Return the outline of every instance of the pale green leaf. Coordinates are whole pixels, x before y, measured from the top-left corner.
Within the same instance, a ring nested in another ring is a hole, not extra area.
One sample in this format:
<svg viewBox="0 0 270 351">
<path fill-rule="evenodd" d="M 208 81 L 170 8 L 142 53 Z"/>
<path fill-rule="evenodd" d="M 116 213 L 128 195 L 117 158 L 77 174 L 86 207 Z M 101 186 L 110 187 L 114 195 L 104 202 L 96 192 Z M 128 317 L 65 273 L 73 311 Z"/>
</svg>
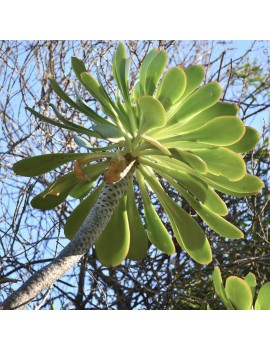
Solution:
<svg viewBox="0 0 270 351">
<path fill-rule="evenodd" d="M 256 278 L 254 274 L 250 272 L 245 276 L 244 280 L 247 282 L 251 289 L 252 294 L 252 298 L 254 298 L 256 286 L 257 285 L 256 280 Z"/>
<path fill-rule="evenodd" d="M 141 112 L 139 131 L 140 134 L 143 134 L 152 130 L 156 128 L 164 126 L 166 123 L 166 113 L 162 105 L 159 101 L 154 98 L 150 96 L 143 96 L 138 100 L 138 104 L 140 108 Z"/>
<path fill-rule="evenodd" d="M 144 180 L 137 171 L 137 177 L 139 181 L 140 188 L 144 205 L 144 209 L 146 228 L 148 237 L 151 243 L 160 250 L 169 255 L 175 253 L 175 248 L 172 240 L 164 225 L 160 219 L 151 201 L 147 192 L 146 187 Z"/>
<path fill-rule="evenodd" d="M 200 157 L 206 164 L 209 172 L 218 176 L 221 175 L 227 178 L 232 181 L 236 181 L 242 179 L 246 173 L 246 164 L 241 156 L 228 149 L 224 147 L 220 147 L 216 148 L 208 149 L 193 150 L 194 154 Z"/>
<path fill-rule="evenodd" d="M 229 103 L 222 102 L 218 102 L 212 106 L 189 119 L 185 120 L 179 127 L 179 131 L 184 132 L 188 132 L 196 129 L 199 128 L 204 125 L 204 124 L 217 117 L 226 116 L 236 116 L 238 112 L 238 108 L 237 105 Z"/>
<path fill-rule="evenodd" d="M 101 190 L 103 186 L 103 184 L 101 184 L 101 185 L 91 192 L 91 194 L 86 198 L 76 207 L 68 218 L 64 226 L 64 232 L 66 237 L 70 240 L 72 240 L 90 211 L 91 209 L 95 204 L 99 196 Z"/>
<path fill-rule="evenodd" d="M 270 282 L 268 282 L 261 287 L 258 293 L 257 299 L 255 305 L 255 309 L 258 310 L 270 310 Z"/>
<path fill-rule="evenodd" d="M 95 244 L 95 247 L 98 260 L 104 265 L 108 267 L 113 267 L 119 265 L 126 257 L 128 253 L 130 244 L 130 235 L 128 218 L 126 206 L 126 196 L 124 195 L 121 199 L 118 206 L 114 212 L 108 224 L 103 232 L 97 240 Z"/>
<path fill-rule="evenodd" d="M 155 55 L 149 63 L 149 64 L 146 71 L 145 78 L 145 87 L 144 85 L 146 95 L 153 95 L 164 70 L 168 59 L 167 54 L 165 50 L 161 50 Z"/>
<path fill-rule="evenodd" d="M 182 102 L 178 108 L 178 110 L 173 114 L 169 120 L 168 125 L 172 125 L 188 118 L 195 115 L 204 110 L 212 106 L 220 99 L 222 92 L 220 85 L 216 82 L 212 82 L 205 85 L 192 94 L 192 95 Z"/>
<path fill-rule="evenodd" d="M 227 278 L 225 286 L 225 291 L 228 298 L 231 302 L 235 309 L 240 310 L 250 310 L 252 306 L 252 293 L 250 287 L 247 283 L 247 282 L 242 279 L 235 276 L 231 276 Z"/>
<path fill-rule="evenodd" d="M 130 245 L 128 253 L 127 258 L 138 261 L 144 259 L 147 253 L 148 245 L 148 241 L 147 234 L 142 223 L 141 218 L 135 201 L 133 184 L 132 180 L 129 184 L 127 194 L 127 209 L 128 217 L 130 232 Z"/>
<path fill-rule="evenodd" d="M 183 70 L 179 67 L 174 67 L 167 71 L 162 80 L 160 84 L 156 94 L 156 98 L 161 102 L 166 110 L 167 110 L 181 97 L 185 90 L 186 86 L 186 76 Z"/>
<path fill-rule="evenodd" d="M 258 142 L 260 138 L 260 135 L 257 130 L 251 127 L 247 126 L 245 128 L 245 133 L 239 141 L 232 145 L 228 146 L 229 149 L 235 152 L 240 153 L 244 153 L 253 149 L 254 149 Z"/>
<path fill-rule="evenodd" d="M 234 310 L 233 305 L 232 307 L 231 303 L 227 297 L 223 283 L 221 273 L 219 267 L 215 266 L 214 269 L 214 271 L 212 275 L 213 282 L 216 294 L 221 300 L 228 310 Z"/>
</svg>

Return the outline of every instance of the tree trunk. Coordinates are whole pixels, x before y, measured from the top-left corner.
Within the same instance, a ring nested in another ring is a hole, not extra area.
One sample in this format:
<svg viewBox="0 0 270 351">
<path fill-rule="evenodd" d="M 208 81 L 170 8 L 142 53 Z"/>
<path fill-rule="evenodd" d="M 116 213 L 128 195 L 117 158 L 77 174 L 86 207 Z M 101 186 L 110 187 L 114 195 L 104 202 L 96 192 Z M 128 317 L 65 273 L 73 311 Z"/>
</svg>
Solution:
<svg viewBox="0 0 270 351">
<path fill-rule="evenodd" d="M 105 228 L 109 221 L 121 198 L 126 190 L 127 186 L 133 175 L 134 169 L 134 162 L 127 167 L 125 176 L 119 181 L 113 184 L 105 184 L 95 205 L 91 210 L 73 239 L 50 264 L 39 270 L 32 276 L 16 291 L 11 294 L 0 306 L 0 310 L 10 310 L 23 309 L 34 298 L 45 289 L 48 288 L 72 267 L 89 249 L 96 241 Z"/>
</svg>

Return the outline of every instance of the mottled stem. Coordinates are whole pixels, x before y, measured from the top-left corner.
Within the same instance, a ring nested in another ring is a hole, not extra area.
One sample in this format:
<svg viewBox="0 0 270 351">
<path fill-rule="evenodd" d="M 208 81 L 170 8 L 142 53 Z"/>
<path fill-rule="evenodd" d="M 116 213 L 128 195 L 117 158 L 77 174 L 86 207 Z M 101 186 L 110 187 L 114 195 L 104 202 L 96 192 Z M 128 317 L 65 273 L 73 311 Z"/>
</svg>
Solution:
<svg viewBox="0 0 270 351">
<path fill-rule="evenodd" d="M 73 239 L 50 264 L 44 267 L 38 271 L 25 282 L 18 290 L 14 292 L 0 305 L 0 309 L 6 309 L 11 310 L 22 309 L 36 297 L 40 293 L 45 289 L 50 287 L 54 283 L 73 266 L 74 266 L 96 241 L 105 228 L 125 191 L 129 182 L 133 176 L 134 166 L 131 164 L 128 168 L 125 176 L 119 182 L 112 184 L 105 184 L 95 205 L 91 210 Z"/>
</svg>

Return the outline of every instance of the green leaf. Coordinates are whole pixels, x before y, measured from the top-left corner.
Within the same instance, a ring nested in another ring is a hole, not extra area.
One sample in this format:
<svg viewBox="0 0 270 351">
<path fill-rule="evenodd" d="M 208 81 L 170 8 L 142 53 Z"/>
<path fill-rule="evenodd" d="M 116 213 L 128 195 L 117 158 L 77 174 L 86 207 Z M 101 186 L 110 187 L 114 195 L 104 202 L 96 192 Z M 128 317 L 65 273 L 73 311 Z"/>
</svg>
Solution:
<svg viewBox="0 0 270 351">
<path fill-rule="evenodd" d="M 51 209 L 57 206 L 63 202 L 77 183 L 80 181 L 76 179 L 75 173 L 71 172 L 61 177 L 49 185 L 46 190 L 41 193 L 33 198 L 31 202 L 32 207 L 39 209 L 46 210 Z"/>
<path fill-rule="evenodd" d="M 188 118 L 195 115 L 204 110 L 214 105 L 220 98 L 222 94 L 222 90 L 218 82 L 212 82 L 205 85 L 198 90 L 185 100 L 179 107 L 177 111 L 173 114 L 169 120 L 168 125 L 172 125 Z"/>
<path fill-rule="evenodd" d="M 212 275 L 213 282 L 216 294 L 221 300 L 228 310 L 234 310 L 233 305 L 232 307 L 231 303 L 227 297 L 223 283 L 221 273 L 219 267 L 215 266 L 214 269 L 214 271 Z"/>
<path fill-rule="evenodd" d="M 121 199 L 118 206 L 114 212 L 108 224 L 103 232 L 96 242 L 95 246 L 98 260 L 104 265 L 108 267 L 113 267 L 119 265 L 126 257 L 128 253 L 130 244 L 130 235 L 128 217 L 126 207 L 126 196 L 124 195 Z"/>
<path fill-rule="evenodd" d="M 175 236 L 180 246 L 184 248 L 191 257 L 196 261 L 201 264 L 206 264 L 210 263 L 212 259 L 212 255 L 210 245 L 203 231 L 197 222 L 186 212 L 171 199 L 165 192 L 158 182 L 156 178 L 147 174 L 147 172 L 142 172 L 150 185 L 157 195 L 168 216 Z M 139 170 L 143 169 L 140 165 Z"/>
<path fill-rule="evenodd" d="M 34 116 L 38 118 L 42 121 L 56 126 L 60 128 L 62 128 L 84 134 L 91 136 L 100 137 L 98 134 L 83 127 L 74 124 L 73 126 L 65 124 L 60 123 L 49 118 L 39 113 L 33 109 L 29 107 L 26 107 L 26 111 L 27 110 L 33 114 Z"/>
<path fill-rule="evenodd" d="M 82 60 L 79 59 L 75 57 L 73 57 L 72 56 L 71 61 L 72 68 L 78 80 L 83 84 L 81 77 L 81 75 L 82 73 L 87 71 L 85 66 Z"/>
<path fill-rule="evenodd" d="M 204 205 L 199 202 L 195 199 L 182 188 L 175 182 L 168 180 L 183 197 L 188 201 L 191 206 L 204 221 L 207 225 L 220 235 L 226 238 L 235 239 L 240 239 L 244 237 L 243 233 L 236 227 L 225 219 L 219 216 L 214 210 L 212 211 Z"/>
<path fill-rule="evenodd" d="M 227 278 L 225 286 L 225 291 L 227 296 L 236 310 L 250 310 L 252 306 L 252 293 L 250 287 L 247 283 L 247 282 L 242 279 L 235 276 L 231 276 Z"/>
<path fill-rule="evenodd" d="M 103 186 L 103 184 L 99 185 L 94 191 L 90 192 L 92 193 L 78 205 L 68 218 L 64 226 L 64 232 L 66 237 L 70 240 L 72 240 L 90 211 L 91 209 L 95 204 L 99 196 L 101 190 Z"/>
<path fill-rule="evenodd" d="M 103 108 L 104 112 L 114 120 L 115 120 L 116 116 L 110 101 L 107 94 L 104 92 L 104 88 L 88 73 L 87 72 L 83 72 L 82 74 L 81 72 L 81 79 L 85 87 L 89 92 L 96 100 L 100 102 Z"/>
<path fill-rule="evenodd" d="M 127 258 L 138 261 L 143 259 L 147 256 L 148 242 L 147 234 L 142 223 L 140 215 L 138 209 L 136 205 L 134 194 L 133 182 L 131 181 L 129 184 L 127 192 L 127 209 L 128 217 L 130 232 L 130 245 L 128 253 Z"/>
<path fill-rule="evenodd" d="M 251 289 L 252 294 L 252 298 L 254 299 L 256 284 L 257 286 L 256 279 L 256 278 L 254 274 L 250 272 L 251 273 L 248 273 L 244 279 L 247 282 Z"/>
<path fill-rule="evenodd" d="M 76 136 L 76 134 L 73 138 L 75 142 L 79 147 L 83 147 L 89 149 L 93 149 L 93 146 L 84 138 L 80 136 Z"/>
<path fill-rule="evenodd" d="M 211 174 L 206 175 L 202 176 L 209 184 L 219 191 L 223 192 L 223 193 L 238 197 L 242 197 L 250 195 L 254 195 L 260 191 L 264 185 L 260 178 L 253 175 L 247 174 L 241 179 L 237 181 L 230 181 L 226 178 L 222 176 L 218 176 Z"/>
<path fill-rule="evenodd" d="M 93 164 L 89 165 L 90 166 L 85 166 L 83 169 L 85 173 L 90 180 L 94 180 L 109 167 L 109 161 L 104 161 Z M 102 153 L 105 154 L 104 157 L 106 157 L 106 155 L 108 153 Z"/>
<path fill-rule="evenodd" d="M 226 148 L 222 147 L 217 148 L 196 150 L 193 151 L 195 155 L 199 156 L 206 164 L 209 172 L 218 176 L 221 175 L 227 178 L 232 181 L 236 181 L 242 179 L 246 173 L 246 165 L 244 161 L 241 156 Z"/>
<path fill-rule="evenodd" d="M 150 96 L 143 96 L 138 100 L 138 104 L 141 110 L 141 116 L 140 120 L 139 133 L 143 134 L 152 130 L 156 128 L 164 126 L 166 123 L 166 113 L 162 105 L 159 101 L 154 98 Z"/>
<path fill-rule="evenodd" d="M 78 125 L 70 121 L 62 115 L 55 105 L 53 104 L 48 105 L 51 107 L 58 118 L 58 119 L 66 125 L 72 127 L 76 130 L 79 128 L 81 128 L 83 130 L 86 128 L 81 127 Z M 88 132 L 88 129 L 87 130 Z"/>
<path fill-rule="evenodd" d="M 160 250 L 168 255 L 175 253 L 175 248 L 172 239 L 156 212 L 147 192 L 144 180 L 141 175 L 141 174 L 137 172 L 137 176 L 139 183 L 144 205 L 144 209 L 146 228 L 148 237 L 151 243 Z"/>
<path fill-rule="evenodd" d="M 211 210 L 205 205 L 200 203 L 194 198 L 182 187 L 172 179 L 161 172 L 160 174 L 178 191 L 180 195 L 181 195 L 188 201 L 191 206 L 210 228 L 211 228 L 217 233 L 224 237 L 232 239 L 238 239 L 243 238 L 243 234 L 240 230 L 220 216 L 216 213 L 216 209 L 213 205 Z M 187 189 L 190 190 L 190 178 L 187 181 L 188 184 Z"/>
<path fill-rule="evenodd" d="M 107 122 L 100 116 L 90 108 L 84 104 L 84 105 L 75 102 L 67 95 L 53 78 L 49 78 L 50 84 L 57 95 L 72 107 L 81 112 L 87 115 L 92 120 L 96 122 L 97 123 L 101 123 L 102 119 L 103 120 L 105 124 Z M 76 89 L 75 92 L 76 94 Z"/>
<path fill-rule="evenodd" d="M 133 98 L 136 102 L 139 99 L 142 94 L 141 93 L 141 88 L 140 81 L 137 81 L 137 82 L 134 87 L 133 90 Z"/>
<path fill-rule="evenodd" d="M 136 91 L 140 94 L 140 96 L 145 94 L 145 90 L 146 74 L 149 65 L 152 60 L 158 53 L 159 52 L 155 49 L 154 49 L 150 51 L 149 52 L 144 59 L 141 65 L 140 70 L 139 79 L 140 89 Z"/>
<path fill-rule="evenodd" d="M 185 99 L 188 96 L 203 82 L 204 76 L 204 70 L 202 65 L 193 65 L 195 66 L 191 66 L 184 70 L 186 76 L 187 82 L 186 88 L 184 93 L 182 97 L 181 96 L 181 100 Z"/>
<path fill-rule="evenodd" d="M 126 102 L 127 101 L 129 100 L 129 91 L 128 80 L 129 62 L 126 58 L 126 54 L 125 47 L 120 41 L 119 43 L 116 50 L 113 61 L 113 74 L 119 88 Z"/>
<path fill-rule="evenodd" d="M 143 139 L 153 146 L 161 151 L 164 155 L 171 156 L 171 152 L 165 147 L 155 139 L 149 136 L 143 134 L 142 136 L 141 134 L 141 139 Z"/>
<path fill-rule="evenodd" d="M 91 157 L 89 153 L 65 153 L 67 154 L 59 153 L 50 154 L 35 156 L 25 159 L 19 161 L 13 165 L 13 171 L 17 174 L 24 176 L 31 177 L 40 175 L 48 172 L 68 162 L 73 161 L 82 157 L 87 156 Z M 103 156 L 99 154 L 98 155 L 92 154 L 93 159 L 98 159 Z"/>
<path fill-rule="evenodd" d="M 179 67 L 174 67 L 167 71 L 160 84 L 157 92 L 156 97 L 163 105 L 166 111 L 181 97 L 185 90 L 186 86 L 186 76 L 183 70 Z"/>
<path fill-rule="evenodd" d="M 235 152 L 240 153 L 244 153 L 253 149 L 254 149 L 258 142 L 260 138 L 260 135 L 257 130 L 251 127 L 247 126 L 245 128 L 245 133 L 241 139 L 239 141 L 232 145 L 228 146 L 229 149 Z"/>
<path fill-rule="evenodd" d="M 199 199 L 206 207 L 212 210 L 220 215 L 225 215 L 229 213 L 225 204 L 215 192 L 215 191 L 208 186 L 206 182 L 193 175 L 188 173 L 189 167 L 184 165 L 182 169 L 179 165 L 180 161 L 174 160 L 169 159 L 165 157 L 159 157 L 155 156 L 154 160 L 157 160 L 157 163 L 150 162 L 144 158 L 140 158 L 140 163 L 148 165 L 154 169 L 160 174 L 164 176 L 162 172 L 170 176 L 182 185 L 189 191 Z"/>
<path fill-rule="evenodd" d="M 95 111 L 90 108 L 87 104 L 81 97 L 75 84 L 73 84 L 74 89 L 76 97 L 76 103 L 86 116 L 92 121 L 99 124 L 108 124 L 110 125 L 113 124 L 104 118 L 98 115 Z"/>
<path fill-rule="evenodd" d="M 270 282 L 269 282 L 265 284 L 260 288 L 258 295 L 255 305 L 255 309 L 258 310 L 270 310 Z"/>
<path fill-rule="evenodd" d="M 95 183 L 95 181 L 87 182 L 89 183 L 84 183 L 80 181 L 80 182 L 76 184 L 69 194 L 72 197 L 78 199 L 80 199 L 86 196 L 90 191 L 93 187 Z"/>
<path fill-rule="evenodd" d="M 164 139 L 158 140 L 166 146 L 172 145 L 177 147 L 177 142 L 186 141 L 191 141 L 199 143 L 205 143 L 209 145 L 221 146 L 225 146 L 230 145 L 240 140 L 245 132 L 245 127 L 243 123 L 239 118 L 230 116 L 226 116 L 222 117 L 218 117 L 208 122 L 201 127 L 195 130 L 172 137 Z M 179 148 L 181 148 L 181 144 L 179 144 Z"/>
<path fill-rule="evenodd" d="M 93 130 L 97 131 L 103 138 L 105 138 L 110 141 L 114 142 L 118 142 L 124 140 L 123 134 L 120 131 L 116 126 L 110 125 L 99 125 L 101 124 L 93 126 Z"/>
<path fill-rule="evenodd" d="M 168 59 L 167 54 L 165 50 L 161 50 L 153 57 L 148 66 L 147 69 L 145 76 L 145 94 L 148 95 L 153 95 L 164 70 Z"/>
<path fill-rule="evenodd" d="M 178 148 L 172 148 L 168 150 L 171 152 L 173 158 L 175 158 L 187 164 L 195 170 L 203 174 L 207 172 L 209 170 L 208 169 L 207 165 L 203 159 L 193 154 L 193 153 L 181 150 Z"/>
<path fill-rule="evenodd" d="M 179 125 L 179 129 L 181 129 L 181 133 L 191 131 L 201 127 L 206 123 L 213 119 L 217 117 L 226 116 L 236 116 L 238 112 L 238 107 L 234 104 L 221 102 L 217 102 L 216 104 L 205 110 L 194 116 L 193 118 L 185 120 L 183 124 L 181 124 L 181 128 Z"/>
</svg>

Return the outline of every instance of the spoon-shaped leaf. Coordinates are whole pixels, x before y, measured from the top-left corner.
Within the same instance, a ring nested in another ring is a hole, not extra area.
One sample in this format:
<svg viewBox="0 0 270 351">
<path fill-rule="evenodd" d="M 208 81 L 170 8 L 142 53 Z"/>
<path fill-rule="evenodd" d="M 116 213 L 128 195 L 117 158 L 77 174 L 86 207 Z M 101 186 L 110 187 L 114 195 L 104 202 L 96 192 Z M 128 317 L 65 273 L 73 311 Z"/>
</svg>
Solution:
<svg viewBox="0 0 270 351">
<path fill-rule="evenodd" d="M 92 182 L 84 183 L 80 182 L 76 184 L 69 194 L 72 197 L 78 199 L 80 199 L 86 196 L 90 191 L 93 187 L 95 183 L 95 181 L 90 181 Z"/>
<path fill-rule="evenodd" d="M 245 133 L 241 139 L 239 141 L 232 145 L 228 146 L 229 149 L 235 152 L 240 153 L 244 153 L 253 149 L 254 149 L 260 138 L 260 133 L 259 135 L 258 131 L 251 127 L 247 126 L 245 128 Z"/>
<path fill-rule="evenodd" d="M 71 61 L 72 68 L 78 80 L 83 84 L 81 77 L 81 75 L 83 72 L 87 72 L 86 68 L 83 61 L 75 57 L 73 57 L 72 56 Z"/>
<path fill-rule="evenodd" d="M 210 263 L 212 259 L 212 255 L 210 245 L 203 231 L 197 222 L 186 212 L 171 199 L 165 192 L 155 177 L 151 177 L 144 171 L 142 166 L 139 166 L 139 169 L 142 170 L 143 174 L 157 195 L 168 216 L 175 236 L 180 246 L 183 247 L 194 260 L 202 264 L 206 264 Z"/>
<path fill-rule="evenodd" d="M 143 134 L 142 136 L 141 134 L 141 138 L 148 142 L 148 143 L 152 145 L 156 148 L 160 150 L 162 153 L 163 154 L 168 156 L 172 156 L 171 151 L 170 153 L 169 149 L 164 146 L 159 142 L 155 139 L 149 136 Z"/>
<path fill-rule="evenodd" d="M 190 152 L 184 151 L 178 148 L 172 148 L 170 149 L 169 149 L 171 153 L 173 158 L 179 159 L 181 161 L 187 164 L 191 167 L 193 168 L 200 173 L 204 174 L 205 173 L 209 170 L 208 169 L 207 165 L 203 159 Z"/>
<path fill-rule="evenodd" d="M 60 121 L 64 123 L 67 126 L 74 128 L 75 131 L 79 131 L 77 130 L 79 129 L 88 133 L 89 130 L 70 121 L 60 113 L 60 112 L 54 104 L 50 104 L 50 106 L 53 110 L 56 115 Z"/>
<path fill-rule="evenodd" d="M 195 115 L 204 110 L 214 105 L 220 99 L 222 92 L 220 85 L 216 82 L 212 82 L 207 84 L 199 89 L 189 97 L 180 105 L 178 109 L 169 120 L 168 125 L 172 125 L 188 118 Z"/>
<path fill-rule="evenodd" d="M 141 116 L 140 120 L 139 133 L 143 134 L 156 128 L 164 126 L 166 123 L 166 113 L 163 106 L 162 105 L 159 101 L 154 98 L 150 96 L 143 96 L 138 100 L 138 104 L 141 110 Z"/>
<path fill-rule="evenodd" d="M 103 185 L 104 184 L 101 184 L 86 198 L 76 207 L 68 218 L 65 224 L 64 229 L 65 236 L 69 239 L 72 240 L 76 233 L 79 229 L 85 219 L 93 206 L 94 206 L 98 198 Z"/>
<path fill-rule="evenodd" d="M 206 180 L 209 184 L 219 191 L 223 192 L 223 193 L 238 197 L 248 196 L 249 195 L 253 195 L 257 193 L 261 190 L 264 185 L 260 178 L 259 178 L 254 175 L 247 174 L 241 179 L 237 181 L 230 181 L 226 178 L 222 176 L 217 176 L 212 174 L 208 174 L 201 177 Z"/>
<path fill-rule="evenodd" d="M 89 118 L 97 123 L 102 123 L 103 118 L 97 114 L 97 113 L 87 106 L 86 105 L 78 104 L 69 97 L 62 89 L 59 85 L 53 78 L 49 78 L 50 84 L 57 95 L 72 107 L 77 110 L 87 115 Z"/>
<path fill-rule="evenodd" d="M 32 207 L 44 210 L 52 209 L 62 203 L 66 198 L 74 187 L 79 181 L 73 172 L 71 172 L 61 177 L 52 183 L 50 185 L 47 189 L 32 199 L 31 202 Z"/>
<path fill-rule="evenodd" d="M 244 161 L 241 156 L 226 148 L 222 147 L 218 147 L 218 148 L 194 150 L 194 154 L 200 157 L 206 164 L 209 172 L 214 174 L 218 176 L 222 175 L 232 181 L 237 181 L 244 177 L 246 173 L 246 165 Z"/>
<path fill-rule="evenodd" d="M 82 73 L 81 74 L 81 79 L 85 87 L 89 92 L 96 100 L 100 102 L 104 110 L 104 112 L 114 120 L 115 120 L 115 112 L 111 104 L 111 100 L 108 97 L 103 88 L 98 82 L 95 78 L 92 77 L 89 73 L 85 72 L 84 72 Z"/>
<path fill-rule="evenodd" d="M 235 143 L 242 138 L 245 132 L 245 127 L 243 123 L 239 118 L 231 116 L 226 116 L 222 117 L 217 117 L 203 125 L 202 127 L 195 130 L 172 137 L 158 140 L 166 146 L 172 145 L 175 146 L 176 142 L 187 141 L 191 141 L 199 143 L 204 143 L 217 146 L 224 146 L 231 145 Z M 175 144 L 170 144 L 173 142 Z"/>
<path fill-rule="evenodd" d="M 252 298 L 254 299 L 255 291 L 257 283 L 256 282 L 256 278 L 254 274 L 250 272 L 249 272 L 244 279 L 247 282 L 251 289 L 252 294 Z"/>
<path fill-rule="evenodd" d="M 102 264 L 108 267 L 113 267 L 119 265 L 126 257 L 129 250 L 130 242 L 130 234 L 128 218 L 126 206 L 126 196 L 123 196 L 121 199 L 117 208 L 114 212 L 108 224 L 103 232 L 96 242 L 95 246 L 97 255 L 97 257 Z"/>
<path fill-rule="evenodd" d="M 144 205 L 144 210 L 146 226 L 147 234 L 149 239 L 152 244 L 160 250 L 169 255 L 175 254 L 175 248 L 171 237 L 157 214 L 155 209 L 150 199 L 146 189 L 145 183 L 143 178 L 139 172 L 137 172 L 137 176 L 139 183 Z"/>
<path fill-rule="evenodd" d="M 76 103 L 81 109 L 86 116 L 92 121 L 96 123 L 103 124 L 108 124 L 110 125 L 113 124 L 103 117 L 99 116 L 94 110 L 92 110 L 82 98 L 80 95 L 75 83 L 74 82 L 73 86 L 76 98 Z"/>
<path fill-rule="evenodd" d="M 46 173 L 68 162 L 76 160 L 85 157 L 89 157 L 89 163 L 91 159 L 94 160 L 107 156 L 102 154 L 76 153 L 65 153 L 67 154 L 59 153 L 54 153 L 56 154 L 51 154 L 35 156 L 25 159 L 21 160 L 14 164 L 13 169 L 14 172 L 20 175 L 29 177 L 36 176 Z"/>
<path fill-rule="evenodd" d="M 75 142 L 79 147 L 83 147 L 89 149 L 93 149 L 93 147 L 91 143 L 84 138 L 80 136 L 75 135 L 73 138 Z"/>
<path fill-rule="evenodd" d="M 221 102 L 217 102 L 216 104 L 205 110 L 194 116 L 193 118 L 185 120 L 179 127 L 179 131 L 181 131 L 181 133 L 191 131 L 201 127 L 202 126 L 206 123 L 213 119 L 217 117 L 226 116 L 236 116 L 238 112 L 238 108 L 237 105 L 229 103 Z"/>
<path fill-rule="evenodd" d="M 79 197 L 84 196 L 90 189 L 92 185 L 91 181 L 95 180 L 108 166 L 108 162 L 107 161 L 103 162 L 99 162 L 95 164 L 88 166 L 84 167 L 84 171 L 89 180 L 89 183 L 85 183 L 84 181 L 78 180 L 74 172 L 70 172 L 67 174 L 59 178 L 54 182 L 44 191 L 40 194 L 33 198 L 31 205 L 35 208 L 43 209 L 44 210 L 53 208 L 63 202 L 68 195 Z"/>
<path fill-rule="evenodd" d="M 186 86 L 186 76 L 183 70 L 179 67 L 174 67 L 167 71 L 160 84 L 157 92 L 156 97 L 163 105 L 166 111 L 181 97 L 185 90 Z"/>
<path fill-rule="evenodd" d="M 124 140 L 124 138 L 122 134 L 119 129 L 116 126 L 110 125 L 99 124 L 92 127 L 96 131 L 103 137 L 110 141 L 117 142 Z"/>
<path fill-rule="evenodd" d="M 126 55 L 125 46 L 120 41 L 119 43 L 115 52 L 115 53 L 112 66 L 113 70 L 113 74 L 119 88 L 122 93 L 122 94 L 126 101 L 130 100 L 129 99 L 129 91 L 128 82 L 127 77 L 128 79 L 128 73 L 129 63 L 127 59 L 126 60 Z"/>
<path fill-rule="evenodd" d="M 230 301 L 227 297 L 223 283 L 221 273 L 219 267 L 215 266 L 214 269 L 214 273 L 213 271 L 212 277 L 214 285 L 215 291 L 217 295 L 221 300 L 224 304 L 228 310 L 234 310 L 234 309 Z"/>
<path fill-rule="evenodd" d="M 165 50 L 161 50 L 155 55 L 149 63 L 149 64 L 146 71 L 145 78 L 145 94 L 149 95 L 153 95 L 164 70 L 168 59 L 167 54 Z"/>
<path fill-rule="evenodd" d="M 225 288 L 226 294 L 229 299 L 234 307 L 238 310 L 250 310 L 252 306 L 252 293 L 250 287 L 247 283 L 247 282 L 242 279 L 235 276 L 229 276 L 226 281 Z"/>
<path fill-rule="evenodd" d="M 39 113 L 33 109 L 29 107 L 26 107 L 26 111 L 27 110 L 33 114 L 36 117 L 42 121 L 56 126 L 60 128 L 62 128 L 84 134 L 91 136 L 100 137 L 99 134 L 96 133 L 85 128 L 75 124 L 71 125 L 65 124 L 60 123 L 54 120 Z"/>
<path fill-rule="evenodd" d="M 260 288 L 257 299 L 255 303 L 255 309 L 258 310 L 270 310 L 270 282 L 269 282 L 265 284 Z"/>
<path fill-rule="evenodd" d="M 154 49 L 150 51 L 149 52 L 145 57 L 141 65 L 140 70 L 139 79 L 139 83 L 140 89 L 137 89 L 137 92 L 139 96 L 141 96 L 145 94 L 145 90 L 146 74 L 149 65 L 152 60 L 158 53 L 159 52 L 155 49 Z"/>
<path fill-rule="evenodd" d="M 182 100 L 184 99 L 189 95 L 203 82 L 204 76 L 204 70 L 202 65 L 196 65 L 188 67 L 184 71 L 186 76 L 187 82 L 186 88 L 184 93 L 180 100 Z"/>
<path fill-rule="evenodd" d="M 239 239 L 244 237 L 243 233 L 239 229 L 229 222 L 223 218 L 219 216 L 216 212 L 212 211 L 202 204 L 195 199 L 189 194 L 179 185 L 174 181 L 163 175 L 165 179 L 167 179 L 174 187 L 189 203 L 199 216 L 203 219 L 205 223 L 217 233 L 222 236 L 226 238 L 235 239 Z"/>
<path fill-rule="evenodd" d="M 188 166 L 179 170 L 177 160 L 173 160 L 163 157 L 159 157 L 155 156 L 155 160 L 157 160 L 157 163 L 152 162 L 142 157 L 140 159 L 140 163 L 148 165 L 157 171 L 158 173 L 163 172 L 171 177 L 181 184 L 189 191 L 193 194 L 208 208 L 212 210 L 220 215 L 225 215 L 229 213 L 225 204 L 215 192 L 215 191 L 208 186 L 206 182 L 191 174 L 188 174 L 189 168 Z"/>
<path fill-rule="evenodd" d="M 147 234 L 142 223 L 140 215 L 136 204 L 134 194 L 133 183 L 132 180 L 129 184 L 127 192 L 127 209 L 128 217 L 130 232 L 130 245 L 128 253 L 127 258 L 134 260 L 140 260 L 144 259 L 147 253 L 148 245 L 148 241 Z"/>
</svg>

